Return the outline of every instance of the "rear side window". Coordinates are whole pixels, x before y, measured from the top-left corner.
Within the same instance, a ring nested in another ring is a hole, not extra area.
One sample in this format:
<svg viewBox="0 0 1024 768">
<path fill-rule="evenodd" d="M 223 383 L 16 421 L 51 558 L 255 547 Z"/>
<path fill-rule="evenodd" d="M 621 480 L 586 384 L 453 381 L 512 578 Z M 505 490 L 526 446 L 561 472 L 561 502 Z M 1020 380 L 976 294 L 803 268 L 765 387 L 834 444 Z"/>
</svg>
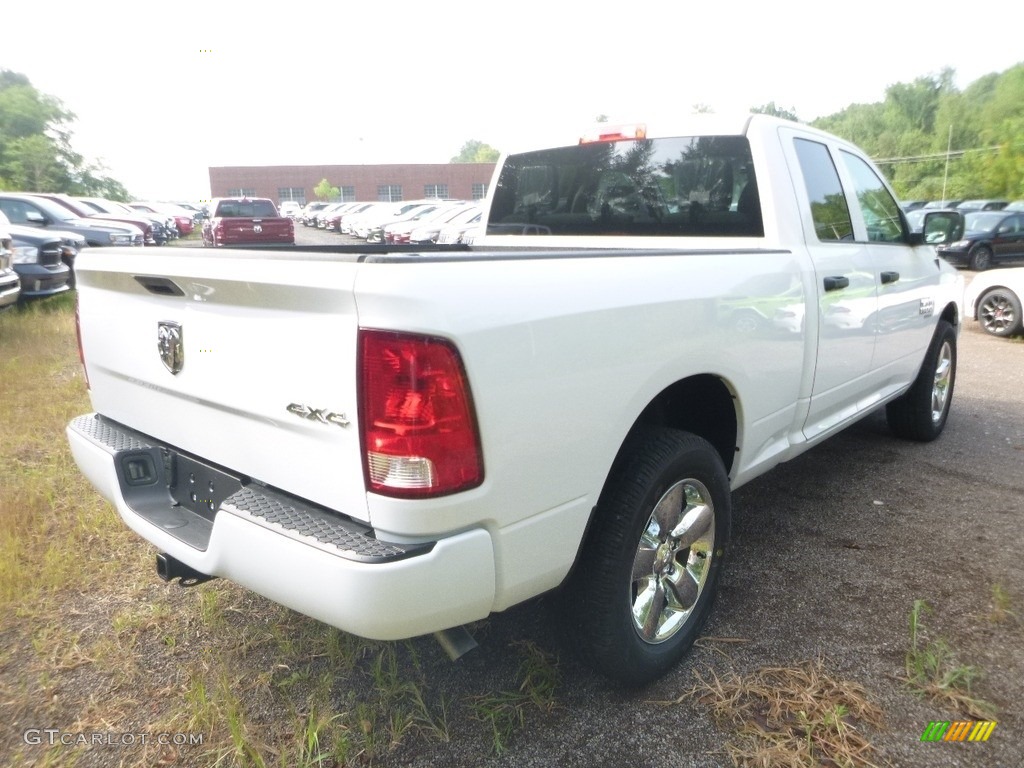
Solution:
<svg viewBox="0 0 1024 768">
<path fill-rule="evenodd" d="M 810 203 L 812 219 L 818 239 L 822 241 L 832 241 L 853 240 L 853 229 L 848 206 L 837 171 L 826 146 L 818 142 L 797 138 L 794 143 Z"/>
<path fill-rule="evenodd" d="M 763 221 L 749 144 L 745 137 L 723 136 L 636 140 L 578 145 L 510 156 L 504 164 L 494 192 L 487 232 L 496 235 L 763 236 Z"/>
<path fill-rule="evenodd" d="M 868 240 L 872 242 L 905 242 L 903 227 L 899 206 L 872 168 L 861 158 L 842 150 L 840 153 L 847 170 L 853 179 L 857 199 L 859 203 L 867 230 Z"/>
</svg>

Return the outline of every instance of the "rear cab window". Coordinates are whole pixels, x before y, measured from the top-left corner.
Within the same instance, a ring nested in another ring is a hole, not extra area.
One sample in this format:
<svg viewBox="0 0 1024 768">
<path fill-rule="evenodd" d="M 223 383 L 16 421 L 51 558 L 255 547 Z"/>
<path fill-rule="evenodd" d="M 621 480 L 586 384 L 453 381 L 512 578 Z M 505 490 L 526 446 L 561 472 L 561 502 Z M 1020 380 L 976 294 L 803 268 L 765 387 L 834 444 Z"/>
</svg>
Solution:
<svg viewBox="0 0 1024 768">
<path fill-rule="evenodd" d="M 508 156 L 495 187 L 487 229 L 487 235 L 615 235 L 638 236 L 764 236 L 762 214 L 749 143 L 743 136 L 704 136 L 619 141 L 576 145 Z"/>
</svg>

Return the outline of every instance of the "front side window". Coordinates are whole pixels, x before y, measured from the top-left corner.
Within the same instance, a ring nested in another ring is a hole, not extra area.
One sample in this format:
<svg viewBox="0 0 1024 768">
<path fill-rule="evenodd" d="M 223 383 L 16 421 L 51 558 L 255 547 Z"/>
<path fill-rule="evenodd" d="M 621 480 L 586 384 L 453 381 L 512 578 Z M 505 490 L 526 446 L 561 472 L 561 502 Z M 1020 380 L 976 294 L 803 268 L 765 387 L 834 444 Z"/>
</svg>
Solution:
<svg viewBox="0 0 1024 768">
<path fill-rule="evenodd" d="M 853 240 L 853 228 L 848 206 L 837 171 L 826 146 L 818 142 L 797 138 L 794 145 L 802 173 L 810 205 L 812 218 L 818 239 L 823 242 Z"/>
<path fill-rule="evenodd" d="M 869 242 L 905 242 L 905 239 L 899 205 L 873 170 L 862 158 L 844 151 L 840 152 L 843 162 L 852 178 L 867 230 L 867 234 Z"/>
<path fill-rule="evenodd" d="M 493 234 L 676 236 L 763 236 L 763 221 L 748 139 L 740 136 L 707 136 L 605 142 L 564 147 L 509 156 L 495 185 L 487 232 Z"/>
</svg>

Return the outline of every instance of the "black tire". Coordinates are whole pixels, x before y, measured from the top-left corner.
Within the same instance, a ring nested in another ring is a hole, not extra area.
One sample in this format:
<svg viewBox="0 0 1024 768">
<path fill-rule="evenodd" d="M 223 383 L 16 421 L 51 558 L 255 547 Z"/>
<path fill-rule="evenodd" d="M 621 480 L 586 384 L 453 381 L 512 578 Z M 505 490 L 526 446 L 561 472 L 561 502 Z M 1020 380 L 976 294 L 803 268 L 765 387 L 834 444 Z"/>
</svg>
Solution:
<svg viewBox="0 0 1024 768">
<path fill-rule="evenodd" d="M 957 355 L 956 334 L 952 325 L 944 320 L 940 320 L 918 375 L 910 389 L 899 398 L 889 403 L 886 408 L 886 417 L 891 430 L 901 438 L 925 442 L 933 440 L 940 435 L 948 418 L 955 384 Z"/>
<path fill-rule="evenodd" d="M 693 644 L 712 607 L 724 561 L 730 526 L 730 485 L 721 457 L 707 441 L 693 434 L 665 428 L 641 429 L 628 440 L 601 496 L 575 569 L 559 594 L 559 606 L 569 643 L 586 663 L 613 680 L 635 687 L 654 680 L 676 664 Z"/>
<path fill-rule="evenodd" d="M 970 252 L 969 269 L 976 271 L 985 271 L 991 266 L 992 258 L 992 250 L 986 246 L 977 246 Z"/>
<path fill-rule="evenodd" d="M 1001 337 L 1013 336 L 1024 331 L 1024 318 L 1020 299 L 1013 291 L 1000 287 L 988 290 L 982 297 L 977 305 L 976 317 L 982 329 L 990 334 Z"/>
</svg>

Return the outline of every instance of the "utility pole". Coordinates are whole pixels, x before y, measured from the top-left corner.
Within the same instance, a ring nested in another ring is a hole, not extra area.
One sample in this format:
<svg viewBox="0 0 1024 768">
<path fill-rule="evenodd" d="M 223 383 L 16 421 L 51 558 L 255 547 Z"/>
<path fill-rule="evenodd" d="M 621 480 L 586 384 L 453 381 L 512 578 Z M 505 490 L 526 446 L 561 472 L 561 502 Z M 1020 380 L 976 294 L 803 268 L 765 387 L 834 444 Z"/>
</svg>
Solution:
<svg viewBox="0 0 1024 768">
<path fill-rule="evenodd" d="M 949 161 L 951 148 L 952 124 L 950 124 L 947 145 L 947 150 L 945 164 L 944 178 L 941 198 L 944 202 L 946 199 L 946 189 L 948 174 Z"/>
</svg>

